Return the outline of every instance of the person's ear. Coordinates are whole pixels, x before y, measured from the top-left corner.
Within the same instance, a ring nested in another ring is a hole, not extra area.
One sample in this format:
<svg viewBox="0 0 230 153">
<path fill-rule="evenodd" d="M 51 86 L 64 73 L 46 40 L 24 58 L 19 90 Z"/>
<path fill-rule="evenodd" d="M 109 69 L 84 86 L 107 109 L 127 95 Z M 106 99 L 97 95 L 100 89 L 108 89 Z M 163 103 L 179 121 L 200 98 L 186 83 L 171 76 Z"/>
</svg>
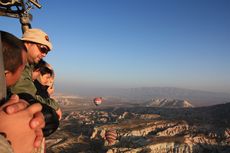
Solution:
<svg viewBox="0 0 230 153">
<path fill-rule="evenodd" d="M 24 42 L 24 44 L 27 50 L 27 53 L 29 51 L 32 45 L 32 44 L 28 42 Z"/>
<path fill-rule="evenodd" d="M 24 42 L 25 47 L 27 48 L 31 45 L 30 44 L 29 42 Z"/>
<path fill-rule="evenodd" d="M 8 75 L 10 72 L 11 71 L 5 70 L 5 75 Z"/>
<path fill-rule="evenodd" d="M 5 70 L 5 75 L 6 83 L 8 79 L 9 80 L 12 76 L 12 72 L 11 72 L 7 70 Z"/>
</svg>

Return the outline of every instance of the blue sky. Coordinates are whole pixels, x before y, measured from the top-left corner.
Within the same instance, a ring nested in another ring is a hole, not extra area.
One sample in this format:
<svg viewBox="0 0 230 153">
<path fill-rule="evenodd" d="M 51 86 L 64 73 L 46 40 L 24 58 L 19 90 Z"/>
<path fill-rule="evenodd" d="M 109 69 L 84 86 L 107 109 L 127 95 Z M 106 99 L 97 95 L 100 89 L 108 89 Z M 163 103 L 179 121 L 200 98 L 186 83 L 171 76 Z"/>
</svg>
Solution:
<svg viewBox="0 0 230 153">
<path fill-rule="evenodd" d="M 178 87 L 230 93 L 230 0 L 81 0 L 63 1 L 41 0 L 40 2 L 43 6 L 42 10 L 36 9 L 30 11 L 33 15 L 32 27 L 36 28 L 40 28 L 48 33 L 55 49 L 44 59 L 52 64 L 57 74 L 56 83 L 59 91 L 64 91 L 68 86 L 72 89 L 87 88 L 112 87 L 120 87 L 124 88 L 137 87 L 153 87 L 157 86 L 164 87 Z M 20 37 L 21 35 L 19 20 L 1 17 L 0 22 L 1 30 L 9 31 Z"/>
</svg>

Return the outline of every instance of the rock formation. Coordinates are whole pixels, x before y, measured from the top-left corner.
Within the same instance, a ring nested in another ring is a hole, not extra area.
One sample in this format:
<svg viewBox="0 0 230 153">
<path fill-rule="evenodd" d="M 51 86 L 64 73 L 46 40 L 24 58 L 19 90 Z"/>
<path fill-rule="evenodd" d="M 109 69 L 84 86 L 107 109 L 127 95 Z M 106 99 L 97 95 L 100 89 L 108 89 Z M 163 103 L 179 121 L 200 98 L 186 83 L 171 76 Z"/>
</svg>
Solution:
<svg viewBox="0 0 230 153">
<path fill-rule="evenodd" d="M 149 107 L 155 107 L 170 108 L 190 108 L 194 106 L 189 102 L 190 101 L 175 99 L 152 99 L 151 101 L 147 102 L 146 101 L 146 106 Z"/>
<path fill-rule="evenodd" d="M 230 103 L 225 103 L 227 104 L 216 105 L 208 107 L 192 108 L 170 108 L 148 107 L 122 107 L 114 109 L 113 107 L 105 108 L 97 108 L 90 110 L 81 110 L 68 112 L 64 113 L 63 119 L 61 122 L 61 126 L 57 132 L 48 138 L 47 149 L 48 147 L 47 153 L 54 153 L 64 152 L 73 153 L 77 152 L 100 153 L 168 153 L 230 153 Z"/>
</svg>

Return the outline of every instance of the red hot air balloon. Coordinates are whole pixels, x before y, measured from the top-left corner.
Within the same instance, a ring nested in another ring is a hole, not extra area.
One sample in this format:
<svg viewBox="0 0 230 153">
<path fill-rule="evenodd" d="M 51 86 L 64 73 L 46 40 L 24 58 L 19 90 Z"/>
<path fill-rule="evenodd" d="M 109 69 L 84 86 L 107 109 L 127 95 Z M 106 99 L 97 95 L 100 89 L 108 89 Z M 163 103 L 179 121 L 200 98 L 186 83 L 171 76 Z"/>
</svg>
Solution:
<svg viewBox="0 0 230 153">
<path fill-rule="evenodd" d="M 117 137 L 117 133 L 116 130 L 112 129 L 108 130 L 105 132 L 105 138 L 109 145 L 114 145 L 116 142 Z"/>
<path fill-rule="evenodd" d="M 95 99 L 93 100 L 95 105 L 97 106 L 101 104 L 102 102 L 102 97 L 95 97 L 97 98 L 93 98 Z"/>
</svg>

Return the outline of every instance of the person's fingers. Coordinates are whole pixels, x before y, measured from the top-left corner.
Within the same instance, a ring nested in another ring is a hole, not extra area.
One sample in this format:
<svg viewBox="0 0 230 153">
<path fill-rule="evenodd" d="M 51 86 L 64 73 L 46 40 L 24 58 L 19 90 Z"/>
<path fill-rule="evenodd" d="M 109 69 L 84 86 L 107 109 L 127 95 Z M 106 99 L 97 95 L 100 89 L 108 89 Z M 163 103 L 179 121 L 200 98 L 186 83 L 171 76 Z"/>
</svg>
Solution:
<svg viewBox="0 0 230 153">
<path fill-rule="evenodd" d="M 60 108 L 56 111 L 56 112 L 59 118 L 60 121 L 62 117 L 62 112 Z"/>
<path fill-rule="evenodd" d="M 32 115 L 33 115 L 38 112 L 41 112 L 42 108 L 42 105 L 38 103 L 37 103 L 30 105 L 27 109 L 27 111 Z"/>
<path fill-rule="evenodd" d="M 12 95 L 8 101 L 3 105 L 2 104 L 2 108 L 6 107 L 7 106 L 18 102 L 19 100 L 19 99 L 18 95 L 14 95 L 16 94 Z"/>
<path fill-rule="evenodd" d="M 30 122 L 30 127 L 33 129 L 40 128 L 44 128 L 45 126 L 45 119 L 42 113 L 40 112 L 38 112 L 34 114 L 34 116 Z"/>
<path fill-rule="evenodd" d="M 6 105 L 5 111 L 7 114 L 11 114 L 16 113 L 25 109 L 25 107 L 26 109 L 28 105 L 29 104 L 24 101 L 20 100 L 19 102 L 11 104 L 7 106 Z"/>
<path fill-rule="evenodd" d="M 19 95 L 15 95 L 15 94 L 10 97 L 10 98 L 2 107 L 7 114 L 10 114 L 17 113 L 17 112 L 22 110 L 26 108 L 27 107 L 27 103 L 23 100 L 20 100 L 18 96 Z"/>
<path fill-rule="evenodd" d="M 39 130 L 35 130 L 36 137 L 34 141 L 34 147 L 36 148 L 40 147 L 40 146 L 42 142 L 43 137 L 43 133 L 41 129 L 37 129 Z"/>
<path fill-rule="evenodd" d="M 10 98 L 10 100 L 14 100 L 18 101 L 19 100 L 19 96 L 15 94 L 13 94 Z"/>
</svg>

